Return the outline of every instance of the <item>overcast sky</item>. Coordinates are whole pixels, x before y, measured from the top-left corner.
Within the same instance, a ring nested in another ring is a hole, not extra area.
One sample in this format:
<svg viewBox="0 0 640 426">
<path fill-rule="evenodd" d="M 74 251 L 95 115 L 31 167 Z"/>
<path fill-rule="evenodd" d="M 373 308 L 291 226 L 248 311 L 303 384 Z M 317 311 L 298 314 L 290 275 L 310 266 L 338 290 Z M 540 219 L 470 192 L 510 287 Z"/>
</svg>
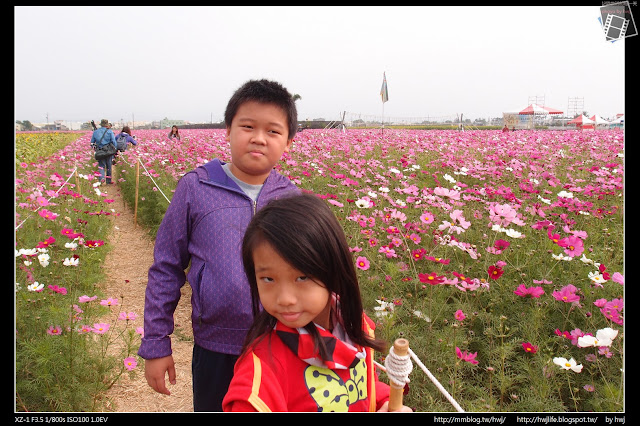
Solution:
<svg viewBox="0 0 640 426">
<path fill-rule="evenodd" d="M 464 114 L 465 118 L 501 117 L 503 112 L 526 106 L 530 96 L 544 96 L 545 105 L 566 111 L 569 98 L 583 98 L 585 111 L 607 117 L 624 112 L 625 80 L 625 41 L 607 42 L 599 20 L 600 7 L 465 6 L 455 7 L 273 7 L 165 7 L 94 7 L 36 6 L 15 8 L 15 119 L 38 123 L 55 120 L 84 121 L 106 119 L 113 121 L 179 119 L 194 122 L 221 122 L 227 102 L 234 91 L 247 80 L 265 78 L 279 81 L 292 93 L 302 96 L 297 103 L 299 119 L 337 119 L 342 112 L 390 117 L 428 117 Z M 384 71 L 387 76 L 389 99 L 383 106 L 380 95 Z"/>
</svg>

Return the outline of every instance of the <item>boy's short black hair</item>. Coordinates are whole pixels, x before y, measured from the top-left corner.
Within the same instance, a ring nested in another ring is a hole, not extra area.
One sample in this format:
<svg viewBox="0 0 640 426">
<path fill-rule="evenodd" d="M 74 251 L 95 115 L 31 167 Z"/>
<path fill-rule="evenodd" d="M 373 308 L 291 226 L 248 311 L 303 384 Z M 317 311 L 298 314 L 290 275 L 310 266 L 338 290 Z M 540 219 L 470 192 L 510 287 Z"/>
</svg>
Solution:
<svg viewBox="0 0 640 426">
<path fill-rule="evenodd" d="M 251 101 L 273 104 L 281 108 L 287 117 L 288 123 L 288 139 L 292 139 L 297 130 L 297 109 L 293 97 L 286 88 L 279 83 L 264 79 L 259 80 L 249 80 L 234 92 L 227 105 L 224 117 L 226 126 L 230 127 L 239 107 L 246 102 Z"/>
</svg>

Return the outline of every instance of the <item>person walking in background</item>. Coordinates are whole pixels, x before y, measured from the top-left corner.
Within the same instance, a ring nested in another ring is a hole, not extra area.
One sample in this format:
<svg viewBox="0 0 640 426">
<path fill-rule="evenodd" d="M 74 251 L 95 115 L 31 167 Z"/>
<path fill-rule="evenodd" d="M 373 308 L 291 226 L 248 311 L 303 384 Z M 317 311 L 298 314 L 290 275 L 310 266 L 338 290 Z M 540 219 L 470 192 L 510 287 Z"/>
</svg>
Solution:
<svg viewBox="0 0 640 426">
<path fill-rule="evenodd" d="M 192 323 L 194 340 L 192 367 L 194 411 L 222 411 L 222 401 L 232 377 L 234 365 L 253 319 L 249 286 L 242 264 L 240 249 L 245 229 L 253 215 L 271 200 L 301 191 L 287 178 L 273 169 L 284 153 L 290 150 L 297 127 L 297 110 L 292 95 L 279 83 L 266 80 L 249 80 L 231 96 L 225 111 L 226 139 L 230 145 L 231 163 L 225 163 L 217 158 L 187 173 L 180 179 L 157 233 L 153 263 L 149 270 L 144 312 L 144 333 L 138 353 L 145 361 L 145 376 L 149 385 L 158 393 L 171 394 L 164 381 L 167 374 L 170 383 L 175 383 L 176 375 L 170 336 L 174 329 L 174 312 L 180 298 L 180 289 L 187 280 L 192 288 Z"/>
<path fill-rule="evenodd" d="M 112 130 L 110 129 L 111 125 L 107 119 L 102 119 L 100 123 L 100 128 L 93 131 L 92 137 L 90 143 L 93 148 L 96 149 L 111 143 L 117 148 L 115 136 Z M 100 174 L 100 183 L 112 184 L 112 161 L 114 156 L 112 155 L 98 161 L 98 167 Z"/>
<path fill-rule="evenodd" d="M 127 150 L 129 143 L 135 146 L 137 143 L 135 136 L 131 135 L 131 131 L 129 126 L 124 126 L 121 131 L 115 136 L 116 140 L 117 151 L 113 158 L 112 164 L 116 164 L 118 157 L 119 152 L 123 152 Z"/>
<path fill-rule="evenodd" d="M 169 134 L 168 135 L 169 139 L 175 139 L 173 138 L 180 140 L 180 136 L 179 134 L 178 127 L 175 125 L 173 125 Z"/>
</svg>

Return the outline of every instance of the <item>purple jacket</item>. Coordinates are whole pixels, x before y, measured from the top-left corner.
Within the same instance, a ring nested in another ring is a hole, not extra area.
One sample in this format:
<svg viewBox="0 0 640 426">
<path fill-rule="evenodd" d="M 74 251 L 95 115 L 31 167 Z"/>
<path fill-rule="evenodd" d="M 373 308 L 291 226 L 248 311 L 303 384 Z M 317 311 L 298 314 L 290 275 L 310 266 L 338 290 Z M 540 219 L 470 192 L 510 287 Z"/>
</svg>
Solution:
<svg viewBox="0 0 640 426">
<path fill-rule="evenodd" d="M 267 178 L 255 203 L 225 173 L 219 160 L 215 159 L 184 175 L 178 183 L 173 197 L 157 233 L 154 251 L 154 262 L 149 269 L 145 300 L 144 321 L 144 334 L 138 353 L 144 359 L 163 357 L 172 354 L 170 336 L 174 329 L 173 315 L 181 294 L 180 290 L 187 279 L 192 289 L 192 324 L 195 344 L 212 351 L 236 355 L 240 353 L 244 338 L 253 319 L 249 286 L 242 264 L 241 251 L 242 240 L 247 226 L 255 212 L 273 199 L 293 194 L 300 191 L 289 179 L 272 170 Z"/>
</svg>

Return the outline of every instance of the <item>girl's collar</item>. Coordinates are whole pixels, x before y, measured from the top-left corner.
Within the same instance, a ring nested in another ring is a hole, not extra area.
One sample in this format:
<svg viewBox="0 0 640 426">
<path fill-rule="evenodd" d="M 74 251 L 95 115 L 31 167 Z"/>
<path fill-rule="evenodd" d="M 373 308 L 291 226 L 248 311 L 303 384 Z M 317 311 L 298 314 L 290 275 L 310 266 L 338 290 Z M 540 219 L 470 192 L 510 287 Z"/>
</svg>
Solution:
<svg viewBox="0 0 640 426">
<path fill-rule="evenodd" d="M 294 329 L 286 326 L 278 321 L 274 329 L 275 333 L 279 336 L 283 343 L 297 355 L 302 360 L 311 365 L 332 369 L 346 369 L 355 367 L 366 355 L 364 348 L 357 347 L 349 338 L 340 322 L 334 323 L 333 333 L 314 323 L 312 323 L 316 328 L 320 337 L 323 341 L 327 350 L 327 359 L 322 359 L 313 338 L 305 328 L 300 328 Z"/>
</svg>

